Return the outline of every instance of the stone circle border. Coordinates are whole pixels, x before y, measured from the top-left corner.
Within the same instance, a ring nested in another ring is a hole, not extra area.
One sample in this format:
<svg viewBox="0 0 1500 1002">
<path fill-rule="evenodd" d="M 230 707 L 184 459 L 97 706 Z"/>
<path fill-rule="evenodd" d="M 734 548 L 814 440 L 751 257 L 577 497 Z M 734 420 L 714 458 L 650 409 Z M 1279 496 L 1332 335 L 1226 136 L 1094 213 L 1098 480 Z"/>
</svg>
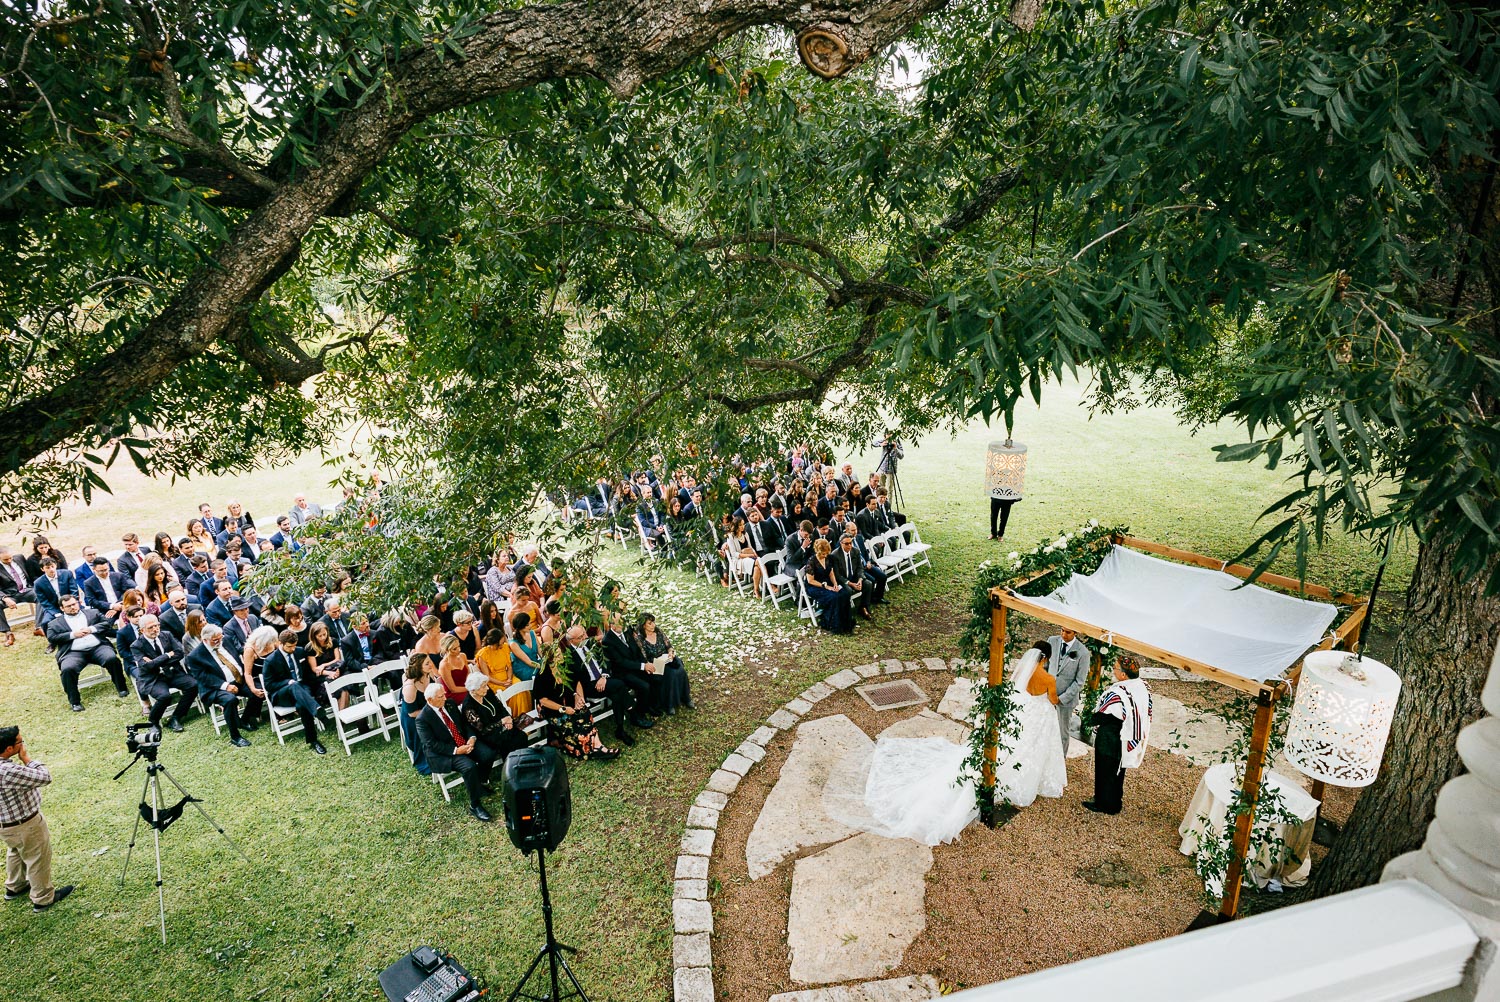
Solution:
<svg viewBox="0 0 1500 1002">
<path fill-rule="evenodd" d="M 709 865 L 716 838 L 718 822 L 741 781 L 766 756 L 766 745 L 779 733 L 795 727 L 819 702 L 867 678 L 924 671 L 961 671 L 969 663 L 961 659 L 927 657 L 915 662 L 891 658 L 838 671 L 812 686 L 769 715 L 765 722 L 735 749 L 713 773 L 689 809 L 675 867 L 673 901 L 673 1002 L 714 1002 L 711 938 L 713 930 L 712 907 L 707 897 Z"/>
</svg>

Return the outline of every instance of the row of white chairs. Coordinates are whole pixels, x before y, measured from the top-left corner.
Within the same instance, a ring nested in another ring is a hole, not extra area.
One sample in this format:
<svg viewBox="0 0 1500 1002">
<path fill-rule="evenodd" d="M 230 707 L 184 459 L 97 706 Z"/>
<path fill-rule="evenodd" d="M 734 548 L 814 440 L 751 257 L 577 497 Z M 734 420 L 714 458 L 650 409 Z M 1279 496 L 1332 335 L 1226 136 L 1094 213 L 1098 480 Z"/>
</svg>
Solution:
<svg viewBox="0 0 1500 1002">
<path fill-rule="evenodd" d="M 929 553 L 933 546 L 922 540 L 918 528 L 909 522 L 866 541 L 867 551 L 874 562 L 887 576 L 888 584 L 897 583 L 908 574 L 915 576 L 919 567 L 931 567 Z M 802 571 L 790 575 L 787 568 L 788 550 L 784 548 L 774 553 L 756 556 L 755 563 L 761 573 L 762 599 L 770 602 L 779 610 L 783 600 L 795 594 L 799 619 L 804 618 L 815 620 L 816 615 L 803 583 Z M 748 573 L 741 570 L 737 560 L 727 560 L 730 585 L 745 596 L 747 587 L 753 588 L 753 570 Z"/>
</svg>

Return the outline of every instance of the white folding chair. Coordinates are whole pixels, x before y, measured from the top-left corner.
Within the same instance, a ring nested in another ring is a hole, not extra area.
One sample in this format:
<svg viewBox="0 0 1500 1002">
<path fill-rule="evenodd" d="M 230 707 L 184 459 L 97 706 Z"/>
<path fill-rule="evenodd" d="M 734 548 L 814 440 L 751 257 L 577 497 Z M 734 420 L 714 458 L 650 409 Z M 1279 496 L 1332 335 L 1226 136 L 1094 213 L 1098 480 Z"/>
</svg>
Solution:
<svg viewBox="0 0 1500 1002">
<path fill-rule="evenodd" d="M 325 683 L 336 733 L 346 750 L 346 755 L 352 755 L 352 746 L 370 738 L 379 737 L 390 740 L 382 708 L 377 698 L 369 673 L 361 671 L 343 674 L 338 678 Z M 362 733 L 354 728 L 361 720 L 372 726 Z M 347 706 L 339 706 L 340 696 L 348 696 Z"/>
<path fill-rule="evenodd" d="M 538 714 L 533 717 L 533 711 L 529 711 L 516 720 L 521 721 L 528 721 L 522 724 L 522 729 L 532 744 L 544 739 L 546 726 Z M 516 681 L 499 694 L 499 699 L 509 707 L 509 701 L 514 697 L 532 692 L 533 680 Z"/>
<path fill-rule="evenodd" d="M 401 689 L 406 663 L 400 658 L 372 666 L 366 670 L 372 690 L 373 697 L 382 710 L 382 726 L 388 730 L 393 724 L 399 726 L 399 703 L 401 699 Z M 391 684 L 387 691 L 380 691 L 379 682 L 388 676 Z"/>
<path fill-rule="evenodd" d="M 431 777 L 438 786 L 446 802 L 452 802 L 451 792 L 455 789 L 463 786 L 463 776 L 459 773 L 440 773 L 435 771 L 431 773 Z"/>
<path fill-rule="evenodd" d="M 295 704 L 288 706 L 279 706 L 271 701 L 268 694 L 266 704 L 272 729 L 279 742 L 284 745 L 287 737 L 302 733 L 304 729 L 300 717 L 297 712 Z M 315 717 L 314 725 L 319 727 Z"/>
<path fill-rule="evenodd" d="M 753 582 L 753 571 L 747 572 L 741 570 L 739 563 L 742 558 L 738 556 L 738 548 L 732 539 L 726 540 L 726 547 L 723 551 L 727 570 L 727 576 L 731 587 L 735 588 L 743 598 L 746 593 L 746 585 Z M 731 548 L 735 550 L 733 554 L 729 552 Z"/>
<path fill-rule="evenodd" d="M 928 554 L 933 546 L 922 541 L 917 527 L 910 521 L 895 531 L 902 541 L 902 551 L 910 563 L 911 568 L 914 574 L 918 566 L 931 566 Z"/>
<path fill-rule="evenodd" d="M 794 578 L 785 572 L 786 552 L 781 550 L 758 559 L 762 569 L 763 599 L 769 601 L 779 610 L 781 601 L 789 595 L 791 587 L 795 582 Z"/>
<path fill-rule="evenodd" d="M 868 546 L 871 557 L 880 569 L 886 573 L 888 585 L 899 582 L 905 574 L 904 559 L 894 551 L 888 532 L 880 535 L 869 541 Z"/>
<path fill-rule="evenodd" d="M 797 570 L 798 594 L 798 619 L 806 618 L 812 621 L 812 625 L 817 626 L 817 612 L 808 592 L 805 568 Z"/>
</svg>

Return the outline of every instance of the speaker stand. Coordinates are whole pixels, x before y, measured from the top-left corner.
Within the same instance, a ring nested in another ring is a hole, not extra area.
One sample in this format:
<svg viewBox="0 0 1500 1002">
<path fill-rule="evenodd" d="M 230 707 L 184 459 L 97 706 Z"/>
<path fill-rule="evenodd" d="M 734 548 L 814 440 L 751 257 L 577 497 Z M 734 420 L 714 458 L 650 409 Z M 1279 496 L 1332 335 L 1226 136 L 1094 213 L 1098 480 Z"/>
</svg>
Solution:
<svg viewBox="0 0 1500 1002">
<path fill-rule="evenodd" d="M 554 936 L 552 909 L 547 881 L 544 849 L 538 849 L 539 876 L 545 932 L 545 943 L 539 950 L 526 973 L 508 997 L 507 1002 L 525 999 L 531 1002 L 558 1002 L 565 998 L 575 997 L 588 1002 L 588 998 L 567 963 L 565 954 L 577 952 L 575 948 L 559 943 Z M 527 994 L 526 988 L 544 958 L 548 960 L 550 977 L 550 993 L 546 995 Z M 573 988 L 566 994 L 560 993 L 559 967 Z"/>
</svg>

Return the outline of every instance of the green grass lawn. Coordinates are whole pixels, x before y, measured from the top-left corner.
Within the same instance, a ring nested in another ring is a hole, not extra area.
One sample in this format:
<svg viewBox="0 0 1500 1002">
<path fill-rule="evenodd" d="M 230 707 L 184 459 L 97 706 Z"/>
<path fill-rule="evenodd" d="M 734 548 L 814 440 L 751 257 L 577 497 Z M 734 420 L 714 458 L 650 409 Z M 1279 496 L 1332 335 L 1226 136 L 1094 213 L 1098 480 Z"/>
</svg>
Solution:
<svg viewBox="0 0 1500 1002">
<path fill-rule="evenodd" d="M 374 975 L 403 951 L 425 941 L 451 948 L 495 990 L 508 991 L 541 939 L 534 865 L 511 848 L 500 825 L 480 826 L 413 772 L 399 746 L 368 743 L 318 759 L 297 740 L 283 748 L 262 728 L 250 749 L 232 749 L 196 716 L 185 735 L 167 735 L 162 759 L 254 861 L 241 860 L 191 810 L 163 838 L 170 945 L 158 941 L 150 839 L 139 844 L 124 888 L 117 884 L 141 783 L 139 767 L 117 784 L 109 777 L 125 763 L 123 725 L 139 718 L 134 700 L 117 701 L 106 685 L 85 691 L 86 714 L 67 713 L 50 656 L 30 636 L 0 656 L 0 721 L 21 723 L 33 754 L 54 769 L 44 805 L 54 837 L 56 879 L 85 885 L 76 896 L 42 916 L 20 901 L 0 907 L 0 934 L 10 949 L 0 972 L 0 998 L 42 1002 L 75 998 L 244 1000 L 379 997 Z M 1282 490 L 1280 476 L 1252 466 L 1215 464 L 1209 449 L 1231 433 L 1188 436 L 1168 413 L 1149 409 L 1089 421 L 1073 388 L 1063 388 L 1038 412 L 1021 413 L 1017 434 L 1031 449 L 1026 500 L 1015 508 L 1007 542 L 990 543 L 981 468 L 990 431 L 976 424 L 951 440 L 933 437 L 908 450 L 902 478 L 908 509 L 935 547 L 932 571 L 896 587 L 878 625 L 846 638 L 818 637 L 785 612 L 773 618 L 747 601 L 676 574 L 642 575 L 618 549 L 608 559 L 642 607 L 655 609 L 687 658 L 701 709 L 661 724 L 614 764 L 590 763 L 573 771 L 574 824 L 549 866 L 560 938 L 582 948 L 575 969 L 595 1000 L 658 1000 L 670 996 L 670 900 L 674 857 L 686 809 L 717 763 L 776 706 L 834 669 L 886 656 L 951 655 L 976 564 L 1093 517 L 1128 523 L 1139 535 L 1229 557 L 1252 535 L 1254 516 Z M 258 518 L 284 509 L 297 489 L 321 498 L 328 477 L 314 456 L 285 469 L 247 477 L 160 484 L 129 474 L 93 508 L 67 511 L 56 533 L 71 556 L 86 541 L 111 549 L 121 528 L 178 530 L 204 497 L 222 505 L 232 490 Z M 1313 579 L 1342 588 L 1366 588 L 1374 562 L 1363 541 L 1336 538 L 1309 570 Z M 1386 581 L 1394 594 L 1410 572 L 1411 555 L 1399 545 Z M 735 651 L 769 632 L 784 638 L 728 670 Z M 694 648 L 711 649 L 715 671 L 695 663 Z M 875 456 L 856 456 L 862 473 Z"/>
</svg>

